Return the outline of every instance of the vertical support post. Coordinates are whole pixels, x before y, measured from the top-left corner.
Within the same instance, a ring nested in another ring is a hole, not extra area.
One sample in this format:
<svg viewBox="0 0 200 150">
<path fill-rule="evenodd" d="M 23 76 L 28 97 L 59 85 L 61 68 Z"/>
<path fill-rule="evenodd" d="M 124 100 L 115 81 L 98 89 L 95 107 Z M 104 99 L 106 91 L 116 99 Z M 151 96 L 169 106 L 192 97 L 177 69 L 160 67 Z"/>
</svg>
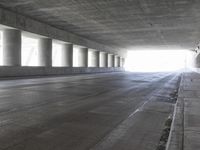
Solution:
<svg viewBox="0 0 200 150">
<path fill-rule="evenodd" d="M 21 66 L 21 31 L 16 29 L 6 29 L 4 30 L 3 31 L 3 65 L 8 66 Z"/>
<path fill-rule="evenodd" d="M 115 59 L 114 63 L 115 61 L 114 66 L 114 67 L 118 67 L 118 56 L 116 54 L 114 58 Z"/>
<path fill-rule="evenodd" d="M 122 58 L 122 67 L 124 67 L 125 62 L 125 58 Z"/>
<path fill-rule="evenodd" d="M 64 67 L 72 67 L 73 65 L 73 44 L 63 44 L 62 49 L 62 57 L 61 55 L 62 64 L 60 64 Z"/>
<path fill-rule="evenodd" d="M 111 67 L 115 67 L 115 55 L 114 54 L 110 57 L 112 58 Z"/>
<path fill-rule="evenodd" d="M 106 53 L 106 67 L 109 67 L 109 53 Z"/>
<path fill-rule="evenodd" d="M 122 58 L 121 56 L 120 59 L 120 67 L 123 67 Z"/>
<path fill-rule="evenodd" d="M 120 57 L 117 57 L 118 61 L 117 67 L 120 67 Z"/>
<path fill-rule="evenodd" d="M 78 60 L 79 58 L 79 66 L 82 67 L 88 67 L 88 60 L 89 62 L 88 57 L 88 48 L 80 48 L 79 56 Z"/>
<path fill-rule="evenodd" d="M 96 67 L 100 67 L 100 51 L 97 51 L 96 54 Z"/>
<path fill-rule="evenodd" d="M 38 66 L 51 67 L 52 65 L 52 39 L 46 38 L 41 38 L 40 40 L 39 38 L 38 47 L 39 45 L 38 50 Z"/>
<path fill-rule="evenodd" d="M 104 52 L 100 52 L 100 54 L 99 58 L 100 56 L 99 60 L 100 58 L 99 63 L 100 63 L 99 66 L 102 67 L 107 67 L 107 54 Z"/>
</svg>

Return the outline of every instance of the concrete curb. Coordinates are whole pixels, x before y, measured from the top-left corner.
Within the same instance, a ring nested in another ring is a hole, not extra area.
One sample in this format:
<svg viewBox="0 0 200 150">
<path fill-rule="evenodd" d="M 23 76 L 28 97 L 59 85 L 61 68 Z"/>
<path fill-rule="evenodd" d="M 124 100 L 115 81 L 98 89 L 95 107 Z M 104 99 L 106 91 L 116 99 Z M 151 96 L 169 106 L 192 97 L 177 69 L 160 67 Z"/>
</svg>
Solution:
<svg viewBox="0 0 200 150">
<path fill-rule="evenodd" d="M 180 98 L 180 92 L 182 91 L 183 85 L 183 73 L 181 76 L 180 88 L 179 86 L 178 95 L 177 102 L 176 102 L 173 115 L 173 119 L 169 136 L 166 148 L 166 150 L 183 150 L 184 138 L 184 100 L 181 96 Z"/>
<path fill-rule="evenodd" d="M 101 68 L 97 67 L 26 67 L 22 66 L 15 67 L 1 66 L 0 69 L 0 78 L 15 77 L 24 77 L 39 76 L 43 76 L 68 75 L 83 74 L 102 73 L 115 72 L 119 72 L 124 71 L 124 68 L 120 67 L 108 67 L 110 68 L 104 67 Z"/>
</svg>

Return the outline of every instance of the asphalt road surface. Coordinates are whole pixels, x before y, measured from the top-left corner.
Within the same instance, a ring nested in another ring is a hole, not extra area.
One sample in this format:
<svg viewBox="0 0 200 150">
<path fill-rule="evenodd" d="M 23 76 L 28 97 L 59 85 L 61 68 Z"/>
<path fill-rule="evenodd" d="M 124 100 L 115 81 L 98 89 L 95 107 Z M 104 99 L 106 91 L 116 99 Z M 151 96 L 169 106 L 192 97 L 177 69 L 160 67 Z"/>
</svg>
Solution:
<svg viewBox="0 0 200 150">
<path fill-rule="evenodd" d="M 0 81 L 0 150 L 155 150 L 159 142 L 164 125 L 169 115 L 173 113 L 174 104 L 172 96 L 178 87 L 180 73 L 108 73 L 106 74 L 84 75 L 61 77 L 6 80 Z"/>
</svg>

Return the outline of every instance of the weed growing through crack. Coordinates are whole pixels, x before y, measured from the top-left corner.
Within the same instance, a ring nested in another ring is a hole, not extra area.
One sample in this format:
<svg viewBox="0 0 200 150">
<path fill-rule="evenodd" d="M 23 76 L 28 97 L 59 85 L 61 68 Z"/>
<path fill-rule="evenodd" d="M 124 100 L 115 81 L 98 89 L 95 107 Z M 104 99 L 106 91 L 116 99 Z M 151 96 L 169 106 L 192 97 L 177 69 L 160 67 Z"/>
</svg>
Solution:
<svg viewBox="0 0 200 150">
<path fill-rule="evenodd" d="M 163 131 L 162 132 L 162 133 L 158 146 L 156 150 L 166 150 L 166 146 L 169 136 L 171 128 L 172 120 L 173 119 L 171 114 L 166 121 L 164 127 Z M 178 89 L 176 90 L 170 95 L 171 97 L 171 101 L 172 103 L 176 103 L 178 96 Z"/>
</svg>

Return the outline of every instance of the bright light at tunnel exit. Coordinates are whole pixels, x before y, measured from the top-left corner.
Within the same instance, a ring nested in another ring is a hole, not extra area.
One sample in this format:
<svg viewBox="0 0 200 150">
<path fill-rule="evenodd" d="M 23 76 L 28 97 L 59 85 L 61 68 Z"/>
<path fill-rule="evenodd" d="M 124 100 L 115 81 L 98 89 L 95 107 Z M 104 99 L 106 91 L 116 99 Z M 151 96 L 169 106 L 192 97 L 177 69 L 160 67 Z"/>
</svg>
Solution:
<svg viewBox="0 0 200 150">
<path fill-rule="evenodd" d="M 178 71 L 187 67 L 189 63 L 188 62 L 189 58 L 188 60 L 189 51 L 187 50 L 137 50 L 133 51 L 128 51 L 128 52 L 125 64 L 125 68 L 127 71 L 138 72 L 161 72 Z"/>
</svg>

